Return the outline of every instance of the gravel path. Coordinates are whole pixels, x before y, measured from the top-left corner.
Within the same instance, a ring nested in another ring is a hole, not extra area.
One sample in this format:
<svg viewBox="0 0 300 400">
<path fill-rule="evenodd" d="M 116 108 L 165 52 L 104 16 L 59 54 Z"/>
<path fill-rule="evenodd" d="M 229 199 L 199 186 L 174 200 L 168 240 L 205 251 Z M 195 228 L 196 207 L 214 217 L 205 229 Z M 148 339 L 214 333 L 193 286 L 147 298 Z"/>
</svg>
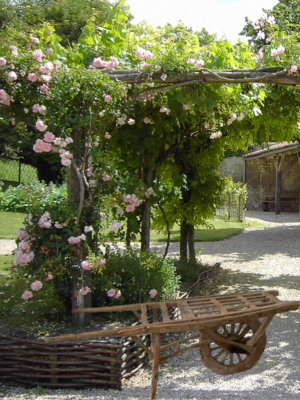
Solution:
<svg viewBox="0 0 300 400">
<path fill-rule="evenodd" d="M 160 370 L 156 399 L 167 400 L 171 399 L 256 400 L 300 400 L 300 315 L 299 311 L 276 315 L 267 329 L 268 344 L 260 360 L 250 371 L 230 376 L 221 376 L 217 375 L 204 366 L 197 349 L 167 360 Z M 269 213 L 247 212 L 247 216 L 265 222 L 268 226 L 245 230 L 242 234 L 220 242 L 211 242 L 201 243 L 202 250 L 200 258 L 210 264 L 220 261 L 228 273 L 228 283 L 219 289 L 221 293 L 253 291 L 267 289 L 277 289 L 280 293 L 279 299 L 300 301 L 300 217 L 295 214 L 283 214 L 279 216 Z M 98 389 L 77 391 L 73 390 L 44 390 L 40 393 L 35 389 L 16 388 L 0 386 L 0 398 L 6 399 L 76 399 L 113 400 L 117 399 L 138 400 L 148 399 L 151 380 L 151 368 L 145 370 L 127 382 L 121 392 Z M 179 248 L 172 244 L 171 253 L 176 254 Z M 156 249 L 161 250 L 160 245 L 156 244 Z"/>
</svg>

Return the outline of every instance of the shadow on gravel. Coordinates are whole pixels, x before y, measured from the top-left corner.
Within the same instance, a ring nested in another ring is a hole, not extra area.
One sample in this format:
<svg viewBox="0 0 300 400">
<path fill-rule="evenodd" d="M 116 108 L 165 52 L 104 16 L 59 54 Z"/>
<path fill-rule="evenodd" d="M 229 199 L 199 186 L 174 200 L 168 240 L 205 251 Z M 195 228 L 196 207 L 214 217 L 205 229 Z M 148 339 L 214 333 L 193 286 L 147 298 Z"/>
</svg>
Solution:
<svg viewBox="0 0 300 400">
<path fill-rule="evenodd" d="M 292 290 L 296 290 L 300 291 L 300 276 L 286 275 L 282 275 L 275 277 L 269 278 L 262 274 L 244 273 L 239 271 L 238 273 L 227 271 L 229 279 L 229 283 L 222 284 L 222 292 L 230 293 L 234 293 L 238 292 L 243 293 L 255 291 L 268 290 L 275 287 L 279 289 L 279 293 L 281 288 Z M 299 333 L 299 342 L 300 340 L 300 331 Z"/>
<path fill-rule="evenodd" d="M 237 262 L 242 262 L 251 261 L 267 255 L 274 255 L 279 254 L 291 257 L 300 257 L 300 226 L 289 226 L 269 227 L 261 230 L 245 231 L 241 235 L 235 236 L 221 242 L 202 242 L 199 246 L 204 247 L 200 255 L 220 255 L 224 261 Z"/>
</svg>

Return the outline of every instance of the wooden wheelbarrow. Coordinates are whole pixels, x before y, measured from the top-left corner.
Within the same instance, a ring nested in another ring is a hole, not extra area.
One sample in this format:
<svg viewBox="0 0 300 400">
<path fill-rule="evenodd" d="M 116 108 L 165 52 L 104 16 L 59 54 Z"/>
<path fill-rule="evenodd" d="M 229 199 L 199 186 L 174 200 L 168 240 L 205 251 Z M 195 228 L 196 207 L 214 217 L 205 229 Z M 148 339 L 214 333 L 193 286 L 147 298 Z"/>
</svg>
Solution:
<svg viewBox="0 0 300 400">
<path fill-rule="evenodd" d="M 211 370 L 222 375 L 232 374 L 245 371 L 253 367 L 259 360 L 266 345 L 266 329 L 275 314 L 298 309 L 300 302 L 283 302 L 276 297 L 279 293 L 274 290 L 239 294 L 219 295 L 184 299 L 160 302 L 74 310 L 73 312 L 99 312 L 132 311 L 140 320 L 140 325 L 55 337 L 46 337 L 46 341 L 66 340 L 96 337 L 121 336 L 129 336 L 134 340 L 149 354 L 153 372 L 150 395 L 150 399 L 154 399 L 157 386 L 159 365 L 165 360 L 192 349 L 199 348 L 203 363 Z M 193 331 L 194 330 L 200 331 L 180 340 L 174 341 L 166 345 L 161 345 L 160 335 L 164 333 Z M 137 336 L 151 333 L 151 345 L 149 349 Z M 198 343 L 181 347 L 185 343 L 194 338 L 199 338 Z M 174 310 L 179 310 L 179 318 L 173 321 L 170 316 Z M 170 353 L 162 354 L 171 348 L 175 348 Z M 150 313 L 153 321 L 149 322 Z"/>
</svg>

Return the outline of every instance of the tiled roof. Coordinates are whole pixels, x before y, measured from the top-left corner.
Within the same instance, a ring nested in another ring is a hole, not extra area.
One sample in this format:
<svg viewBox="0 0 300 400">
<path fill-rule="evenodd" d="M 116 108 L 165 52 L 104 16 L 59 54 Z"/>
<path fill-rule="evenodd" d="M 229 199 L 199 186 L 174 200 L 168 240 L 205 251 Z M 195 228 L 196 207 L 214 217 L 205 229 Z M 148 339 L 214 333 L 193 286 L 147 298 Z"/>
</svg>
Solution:
<svg viewBox="0 0 300 400">
<path fill-rule="evenodd" d="M 274 153 L 287 151 L 295 149 L 299 145 L 297 141 L 292 142 L 288 142 L 287 141 L 283 142 L 279 142 L 281 143 L 275 142 L 271 142 L 267 144 L 263 147 L 258 147 L 245 153 L 243 158 L 249 158 L 256 157 L 260 155 L 271 155 L 274 151 Z"/>
</svg>

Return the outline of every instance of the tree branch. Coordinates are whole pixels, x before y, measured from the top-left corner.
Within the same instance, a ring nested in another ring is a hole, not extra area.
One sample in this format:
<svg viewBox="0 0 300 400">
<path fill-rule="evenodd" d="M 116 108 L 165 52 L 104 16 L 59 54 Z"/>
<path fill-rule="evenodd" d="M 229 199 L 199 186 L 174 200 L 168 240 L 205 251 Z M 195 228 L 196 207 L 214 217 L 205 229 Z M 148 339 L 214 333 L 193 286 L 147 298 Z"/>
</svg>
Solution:
<svg viewBox="0 0 300 400">
<path fill-rule="evenodd" d="M 158 72 L 151 75 L 152 81 L 159 83 L 174 84 L 170 87 L 180 84 L 180 86 L 185 86 L 202 82 L 211 83 L 213 82 L 218 83 L 239 83 L 256 82 L 287 85 L 300 84 L 300 76 L 289 74 L 287 69 L 283 68 L 271 68 L 249 69 L 217 70 L 203 68 L 199 71 L 192 71 L 168 75 L 164 82 Z M 107 73 L 111 79 L 129 83 L 141 83 L 146 82 L 149 78 L 149 73 L 137 71 L 111 70 L 113 71 L 100 71 L 100 73 Z M 170 89 L 169 85 L 159 87 L 159 91 L 163 90 L 163 88 Z M 139 93 L 150 93 L 152 92 L 145 89 Z"/>
</svg>

